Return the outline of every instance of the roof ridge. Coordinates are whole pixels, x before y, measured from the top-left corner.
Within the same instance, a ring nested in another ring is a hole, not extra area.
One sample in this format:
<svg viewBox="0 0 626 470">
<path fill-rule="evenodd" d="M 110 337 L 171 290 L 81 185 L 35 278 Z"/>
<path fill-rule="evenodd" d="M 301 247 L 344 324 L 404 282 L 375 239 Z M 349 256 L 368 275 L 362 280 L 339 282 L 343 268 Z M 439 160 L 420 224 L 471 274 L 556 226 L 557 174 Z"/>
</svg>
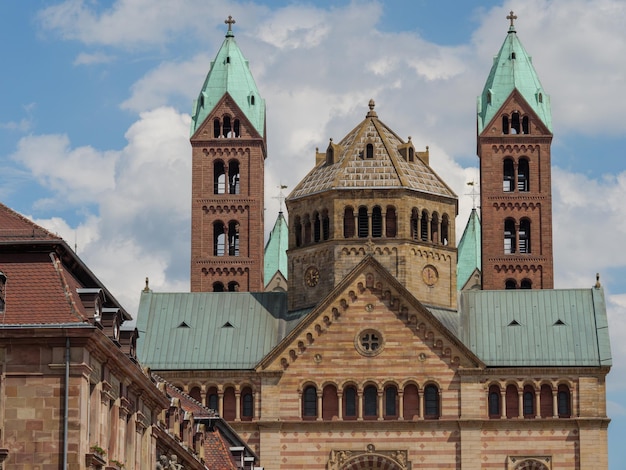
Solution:
<svg viewBox="0 0 626 470">
<path fill-rule="evenodd" d="M 80 321 L 87 322 L 88 320 L 80 311 L 75 300 L 75 296 L 74 296 L 70 287 L 63 268 L 61 261 L 56 253 L 50 253 L 50 256 L 53 267 L 58 276 L 67 301 L 70 308 L 70 313 L 76 316 Z"/>
<path fill-rule="evenodd" d="M 62 238 L 46 229 L 38 224 L 2 203 L 0 203 L 0 218 L 5 217 L 9 217 L 18 221 L 18 222 L 25 227 L 23 229 L 17 228 L 4 228 L 0 229 L 0 240 L 5 239 L 11 239 L 24 238 L 44 240 L 52 239 L 61 240 Z M 41 234 L 43 236 L 35 236 Z"/>
</svg>

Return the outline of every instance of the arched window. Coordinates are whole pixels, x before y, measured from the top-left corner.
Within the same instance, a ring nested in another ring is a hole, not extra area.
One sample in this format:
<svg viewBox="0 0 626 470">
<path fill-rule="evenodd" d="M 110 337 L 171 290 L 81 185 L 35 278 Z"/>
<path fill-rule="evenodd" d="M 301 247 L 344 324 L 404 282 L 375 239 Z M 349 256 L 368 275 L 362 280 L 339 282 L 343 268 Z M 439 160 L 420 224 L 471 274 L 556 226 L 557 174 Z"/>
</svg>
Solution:
<svg viewBox="0 0 626 470">
<path fill-rule="evenodd" d="M 226 252 L 226 237 L 224 223 L 220 221 L 216 221 L 213 225 L 213 234 L 214 256 L 224 256 Z"/>
<path fill-rule="evenodd" d="M 442 215 L 441 225 L 440 242 L 443 245 L 448 245 L 449 241 L 449 218 L 447 214 Z"/>
<path fill-rule="evenodd" d="M 331 384 L 327 384 L 323 389 L 322 398 L 322 419 L 328 421 L 332 420 L 333 418 L 338 416 L 338 399 L 337 390 L 335 386 Z"/>
<path fill-rule="evenodd" d="M 517 289 L 517 284 L 516 280 L 512 279 L 507 279 L 505 282 L 505 289 L 508 290 L 513 290 Z"/>
<path fill-rule="evenodd" d="M 510 254 L 515 253 L 516 249 L 515 244 L 515 224 L 514 220 L 510 219 L 506 219 L 504 223 L 504 254 Z"/>
<path fill-rule="evenodd" d="M 419 402 L 418 389 L 415 384 L 409 384 L 404 388 L 403 399 L 403 415 L 405 420 L 411 420 L 415 417 L 419 415 Z"/>
<path fill-rule="evenodd" d="M 398 395 L 396 386 L 390 385 L 385 388 L 384 399 L 384 408 L 385 412 L 384 419 L 393 419 L 397 418 L 398 414 Z"/>
<path fill-rule="evenodd" d="M 523 289 L 532 289 L 532 284 L 531 280 L 527 279 L 523 279 L 520 284 L 520 288 Z"/>
<path fill-rule="evenodd" d="M 225 167 L 223 162 L 219 160 L 214 162 L 214 194 L 226 194 L 226 180 Z"/>
<path fill-rule="evenodd" d="M 302 227 L 301 220 L 299 216 L 296 216 L 294 222 L 294 227 L 295 243 L 296 247 L 300 247 L 302 244 Z"/>
<path fill-rule="evenodd" d="M 239 162 L 235 160 L 231 160 L 229 163 L 229 194 L 240 194 L 240 167 Z"/>
<path fill-rule="evenodd" d="M 364 419 L 376 419 L 378 407 L 377 408 L 378 401 L 378 397 L 377 388 L 373 385 L 369 385 L 365 387 L 363 394 L 363 415 Z"/>
<path fill-rule="evenodd" d="M 232 138 L 233 136 L 231 132 L 231 122 L 230 117 L 226 116 L 223 119 L 223 133 L 224 137 L 228 138 Z"/>
<path fill-rule="evenodd" d="M 239 256 L 240 253 L 239 248 L 239 223 L 235 221 L 230 221 L 228 228 L 228 238 L 229 256 Z"/>
<path fill-rule="evenodd" d="M 502 118 L 502 130 L 503 134 L 509 134 L 509 119 L 507 115 L 503 115 Z"/>
<path fill-rule="evenodd" d="M 240 128 L 240 121 L 239 119 L 235 119 L 233 125 L 234 123 L 233 127 L 234 137 L 238 137 L 237 138 L 241 137 Z"/>
<path fill-rule="evenodd" d="M 372 211 L 372 238 L 378 238 L 382 237 L 382 211 L 380 206 L 375 206 Z"/>
<path fill-rule="evenodd" d="M 326 152 L 326 164 L 331 165 L 334 163 L 334 151 L 332 147 L 329 147 Z"/>
<path fill-rule="evenodd" d="M 189 394 L 190 397 L 201 403 L 202 402 L 201 393 L 200 387 L 196 386 L 195 386 L 190 389 Z"/>
<path fill-rule="evenodd" d="M 522 130 L 523 134 L 528 134 L 530 133 L 529 120 L 528 116 L 524 116 L 522 119 Z"/>
<path fill-rule="evenodd" d="M 529 219 L 524 218 L 520 221 L 519 238 L 519 253 L 531 253 L 531 243 L 530 235 L 531 223 Z"/>
<path fill-rule="evenodd" d="M 355 235 L 355 226 L 354 213 L 352 207 L 346 207 L 344 210 L 344 217 L 343 224 L 344 238 L 353 238 Z"/>
<path fill-rule="evenodd" d="M 439 216 L 437 212 L 434 212 L 432 216 L 431 223 L 431 234 L 430 241 L 433 243 L 438 243 L 439 241 L 438 235 L 439 229 Z"/>
<path fill-rule="evenodd" d="M 393 206 L 387 206 L 385 218 L 385 232 L 386 230 L 385 236 L 389 238 L 394 238 L 397 234 L 397 220 L 396 211 Z"/>
<path fill-rule="evenodd" d="M 520 116 L 518 112 L 514 112 L 513 114 L 512 112 L 511 123 L 511 134 L 519 134 L 521 133 L 520 120 Z"/>
<path fill-rule="evenodd" d="M 312 230 L 311 223 L 308 213 L 304 218 L 304 245 L 307 245 L 311 243 Z"/>
<path fill-rule="evenodd" d="M 305 387 L 302 398 L 302 415 L 304 419 L 315 419 L 317 416 L 317 391 L 315 386 L 311 385 Z"/>
<path fill-rule="evenodd" d="M 558 386 L 557 397 L 557 409 L 559 418 L 571 418 L 571 397 L 569 388 L 566 384 L 562 384 Z"/>
<path fill-rule="evenodd" d="M 234 281 L 232 281 L 228 283 L 228 291 L 231 292 L 238 292 L 240 287 L 238 282 Z"/>
<path fill-rule="evenodd" d="M 523 192 L 529 192 L 529 160 L 525 158 L 521 158 L 518 162 L 518 175 L 517 180 L 518 178 L 517 187 L 518 191 Z"/>
<path fill-rule="evenodd" d="M 322 239 L 327 241 L 330 237 L 330 222 L 327 210 L 323 210 L 322 213 Z"/>
<path fill-rule="evenodd" d="M 439 391 L 436 385 L 432 384 L 428 384 L 424 389 L 424 419 L 438 419 L 440 415 L 440 408 Z"/>
<path fill-rule="evenodd" d="M 418 209 L 414 208 L 413 208 L 411 212 L 410 226 L 411 228 L 411 237 L 414 241 L 419 239 L 419 231 L 418 227 L 419 219 L 419 213 Z"/>
<path fill-rule="evenodd" d="M 512 384 L 507 386 L 505 395 L 506 399 L 506 418 L 515 418 L 519 417 L 519 405 L 518 390 L 516 386 Z"/>
<path fill-rule="evenodd" d="M 224 284 L 221 282 L 214 282 L 212 288 L 213 286 L 213 292 L 223 292 L 225 291 Z"/>
<path fill-rule="evenodd" d="M 371 143 L 366 145 L 366 158 L 369 159 L 373 159 L 374 157 L 374 148 L 372 144 Z"/>
<path fill-rule="evenodd" d="M 421 214 L 420 233 L 420 237 L 422 241 L 428 241 L 428 220 L 429 218 L 427 210 L 423 210 Z"/>
<path fill-rule="evenodd" d="M 343 416 L 345 420 L 355 420 L 357 417 L 357 394 L 355 386 L 349 386 L 344 388 L 343 397 Z"/>
<path fill-rule="evenodd" d="M 219 119 L 215 118 L 213 122 L 214 132 L 214 138 L 219 138 L 221 135 L 221 125 Z"/>
<path fill-rule="evenodd" d="M 535 390 L 529 385 L 525 385 L 523 393 L 523 413 L 525 418 L 535 418 Z"/>
<path fill-rule="evenodd" d="M 314 241 L 318 243 L 321 239 L 321 222 L 320 217 L 318 212 L 314 212 L 313 215 L 313 225 Z"/>
<path fill-rule="evenodd" d="M 408 150 L 409 162 L 413 162 L 414 160 L 414 149 L 411 147 L 410 146 Z"/>
<path fill-rule="evenodd" d="M 489 387 L 488 400 L 488 406 L 489 418 L 493 419 L 497 419 L 501 417 L 500 388 L 496 385 L 492 385 Z"/>
<path fill-rule="evenodd" d="M 369 225 L 368 212 L 366 207 L 360 206 L 358 212 L 358 238 L 367 238 L 369 235 Z"/>
<path fill-rule="evenodd" d="M 224 390 L 223 401 L 223 418 L 227 421 L 231 421 L 235 420 L 236 414 L 236 404 L 235 391 L 233 387 L 228 387 Z"/>
<path fill-rule="evenodd" d="M 509 192 L 513 191 L 514 187 L 514 164 L 512 159 L 506 158 L 503 162 L 503 192 Z"/>
<path fill-rule="evenodd" d="M 553 406 L 552 387 L 547 384 L 542 384 L 540 390 L 540 416 L 544 418 L 553 417 Z"/>
<path fill-rule="evenodd" d="M 254 413 L 254 404 L 252 390 L 250 387 L 245 387 L 241 392 L 241 408 L 240 415 L 242 421 L 248 421 L 252 420 Z"/>
<path fill-rule="evenodd" d="M 218 399 L 218 391 L 216 387 L 210 387 L 207 391 L 207 407 L 213 410 L 218 411 L 219 404 Z"/>
</svg>

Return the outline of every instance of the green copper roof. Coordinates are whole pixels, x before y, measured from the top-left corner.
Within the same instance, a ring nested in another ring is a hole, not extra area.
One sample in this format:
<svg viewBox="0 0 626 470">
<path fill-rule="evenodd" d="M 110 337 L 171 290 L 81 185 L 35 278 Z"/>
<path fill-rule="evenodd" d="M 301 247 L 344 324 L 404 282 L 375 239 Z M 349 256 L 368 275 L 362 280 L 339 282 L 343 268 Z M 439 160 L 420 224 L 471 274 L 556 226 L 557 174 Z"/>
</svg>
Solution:
<svg viewBox="0 0 626 470">
<path fill-rule="evenodd" d="M 164 293 L 142 292 L 137 317 L 137 325 L 140 335 L 137 345 L 137 354 L 141 363 L 155 370 L 200 369 L 252 369 L 295 325 L 307 311 L 287 313 L 287 297 L 285 293 L 268 292 L 264 293 Z"/>
<path fill-rule="evenodd" d="M 265 247 L 264 256 L 264 278 L 268 283 L 277 271 L 280 271 L 286 279 L 288 275 L 287 269 L 288 265 L 287 259 L 288 239 L 288 227 L 282 211 L 280 211 L 274 226 L 270 234 L 269 239 Z"/>
<path fill-rule="evenodd" d="M 193 135 L 199 127 L 226 93 L 230 95 L 260 135 L 264 137 L 265 121 L 265 101 L 260 95 L 249 68 L 249 64 L 236 43 L 229 24 L 229 29 L 222 45 L 213 62 L 198 97 L 194 102 L 192 117 L 191 134 Z"/>
<path fill-rule="evenodd" d="M 611 366 L 611 356 L 608 326 L 603 290 L 599 288 L 585 289 L 545 290 L 461 291 L 459 304 L 462 311 L 462 341 L 488 366 L 498 367 L 535 366 L 555 367 L 564 366 Z"/>
<path fill-rule="evenodd" d="M 457 270 L 457 286 L 459 290 L 466 284 L 469 278 L 476 269 L 481 270 L 481 226 L 477 211 L 473 207 L 466 226 L 464 232 L 458 245 Z"/>
<path fill-rule="evenodd" d="M 494 59 L 493 65 L 482 93 L 478 100 L 478 130 L 480 134 L 494 117 L 505 101 L 516 88 L 519 92 L 550 131 L 552 131 L 550 99 L 545 93 L 532 63 L 532 59 L 527 53 L 518 38 L 513 23 L 514 16 L 510 14 L 511 24 L 506 38 L 498 54 Z"/>
</svg>

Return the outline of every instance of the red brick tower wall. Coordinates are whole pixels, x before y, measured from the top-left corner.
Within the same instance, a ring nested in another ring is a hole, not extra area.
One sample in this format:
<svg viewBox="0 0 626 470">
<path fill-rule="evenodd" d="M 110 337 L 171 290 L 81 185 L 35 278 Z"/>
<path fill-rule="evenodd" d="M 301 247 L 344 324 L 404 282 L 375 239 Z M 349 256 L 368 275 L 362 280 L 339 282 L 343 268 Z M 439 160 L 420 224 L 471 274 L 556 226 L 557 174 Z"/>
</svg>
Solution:
<svg viewBox="0 0 626 470">
<path fill-rule="evenodd" d="M 264 290 L 263 270 L 264 234 L 264 162 L 266 155 L 266 142 L 246 119 L 244 114 L 227 94 L 191 138 L 192 150 L 192 207 L 191 248 L 191 292 L 213 292 L 217 282 L 226 290 L 260 292 Z M 228 136 L 216 135 L 215 121 L 223 122 L 226 116 L 232 122 L 239 121 L 239 136 Z M 239 164 L 239 181 L 237 189 L 231 190 L 229 174 Z M 235 226 L 240 242 L 231 244 L 231 232 Z M 223 165 L 224 178 L 219 180 L 220 166 Z M 221 226 L 225 235 L 216 241 Z"/>
<path fill-rule="evenodd" d="M 491 122 L 478 137 L 478 152 L 480 166 L 482 237 L 482 287 L 486 290 L 495 290 L 511 288 L 552 289 L 554 283 L 552 237 L 551 148 L 552 135 L 532 110 L 514 91 Z M 521 119 L 528 118 L 528 133 L 512 133 L 510 129 L 503 129 L 504 123 L 503 116 L 511 116 L 517 112 Z M 517 179 L 526 175 L 526 187 Z M 507 235 L 506 228 L 513 228 Z M 505 168 L 505 159 L 510 167 Z"/>
</svg>

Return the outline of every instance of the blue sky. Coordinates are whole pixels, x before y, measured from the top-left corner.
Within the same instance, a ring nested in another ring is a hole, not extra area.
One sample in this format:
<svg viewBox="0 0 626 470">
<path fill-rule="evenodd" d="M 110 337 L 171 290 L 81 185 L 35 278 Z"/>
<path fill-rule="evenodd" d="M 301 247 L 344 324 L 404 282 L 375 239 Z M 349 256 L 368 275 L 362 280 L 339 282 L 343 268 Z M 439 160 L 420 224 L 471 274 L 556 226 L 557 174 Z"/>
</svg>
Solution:
<svg viewBox="0 0 626 470">
<path fill-rule="evenodd" d="M 188 141 L 191 106 L 225 33 L 224 19 L 231 14 L 236 20 L 234 31 L 267 103 L 269 151 L 266 178 L 266 231 L 270 230 L 278 209 L 278 184 L 293 187 L 314 163 L 315 147 L 324 147 L 330 137 L 340 139 L 365 116 L 368 100 L 374 97 L 379 118 L 405 139 L 410 135 L 417 148 L 430 146 L 431 164 L 460 196 L 457 233 L 461 234 L 472 204 L 465 183 L 478 178 L 475 133 L 476 100 L 507 31 L 509 10 L 516 11 L 518 36 L 531 56 L 544 87 L 551 96 L 554 133 L 553 150 L 555 287 L 590 287 L 599 271 L 607 296 L 614 364 L 608 383 L 611 470 L 626 469 L 626 452 L 619 437 L 626 434 L 626 342 L 620 340 L 626 332 L 626 191 L 626 120 L 623 115 L 626 68 L 626 3 L 620 0 L 437 1 L 271 1 L 163 0 L 55 1 L 33 0 L 0 2 L 0 51 L 3 67 L 0 98 L 0 201 L 64 237 L 133 315 L 147 275 L 154 291 L 188 291 L 190 151 Z"/>
</svg>

